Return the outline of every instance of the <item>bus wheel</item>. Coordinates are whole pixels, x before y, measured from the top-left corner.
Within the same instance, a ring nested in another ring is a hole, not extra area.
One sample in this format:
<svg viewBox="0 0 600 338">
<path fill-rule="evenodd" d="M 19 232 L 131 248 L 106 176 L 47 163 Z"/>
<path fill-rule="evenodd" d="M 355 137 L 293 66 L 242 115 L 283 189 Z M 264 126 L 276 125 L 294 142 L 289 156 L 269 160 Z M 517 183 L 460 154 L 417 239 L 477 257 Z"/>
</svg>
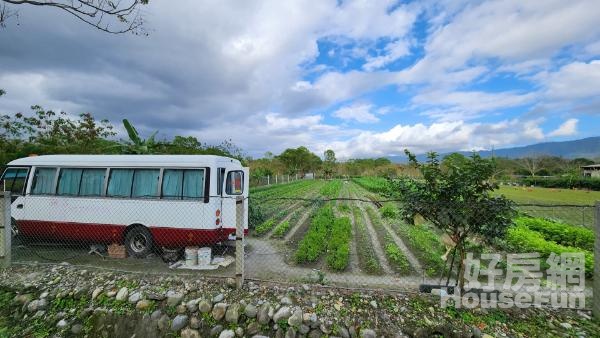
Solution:
<svg viewBox="0 0 600 338">
<path fill-rule="evenodd" d="M 125 237 L 125 244 L 128 255 L 138 258 L 144 258 L 151 253 L 153 242 L 152 237 L 148 229 L 142 226 L 137 226 L 132 229 L 128 231 Z"/>
</svg>

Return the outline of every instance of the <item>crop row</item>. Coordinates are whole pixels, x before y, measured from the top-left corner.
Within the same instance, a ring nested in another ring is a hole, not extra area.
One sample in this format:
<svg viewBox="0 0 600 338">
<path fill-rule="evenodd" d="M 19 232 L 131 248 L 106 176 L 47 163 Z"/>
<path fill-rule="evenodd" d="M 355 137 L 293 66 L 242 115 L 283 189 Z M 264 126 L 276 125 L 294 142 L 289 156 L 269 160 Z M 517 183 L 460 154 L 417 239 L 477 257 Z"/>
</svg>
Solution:
<svg viewBox="0 0 600 338">
<path fill-rule="evenodd" d="M 383 244 L 386 257 L 388 261 L 394 270 L 401 273 L 408 273 L 411 269 L 410 264 L 405 254 L 398 246 L 393 239 L 390 233 L 386 230 L 381 221 L 377 212 L 369 206 L 366 210 L 369 218 L 378 236 L 379 242 Z"/>
<path fill-rule="evenodd" d="M 365 223 L 360 208 L 355 205 L 352 209 L 356 229 L 356 244 L 359 263 L 362 270 L 370 274 L 382 274 L 383 270 L 378 259 Z"/>
<path fill-rule="evenodd" d="M 337 180 L 332 180 L 327 183 L 326 185 L 321 188 L 320 193 L 324 196 L 328 198 L 337 198 L 339 195 L 340 191 L 342 187 L 342 182 L 343 181 L 335 179 Z"/>
<path fill-rule="evenodd" d="M 325 205 L 318 210 L 311 221 L 309 228 L 303 238 L 299 243 L 295 254 L 296 262 L 299 263 L 313 262 L 317 261 L 326 248 L 324 241 L 328 236 L 328 232 L 332 225 L 335 219 L 331 205 Z"/>
<path fill-rule="evenodd" d="M 341 271 L 345 270 L 349 263 L 350 253 L 351 229 L 351 223 L 349 217 L 342 217 L 340 218 L 336 218 L 333 223 L 327 244 L 327 263 L 330 268 L 334 270 Z"/>
<path fill-rule="evenodd" d="M 368 191 L 383 195 L 387 195 L 389 190 L 389 184 L 386 178 L 378 177 L 358 177 L 351 180 L 357 184 Z"/>
<path fill-rule="evenodd" d="M 542 234 L 536 231 L 532 230 L 526 226 L 521 224 L 522 225 L 516 225 L 508 229 L 506 239 L 507 247 L 508 251 L 515 252 L 539 252 L 542 258 L 547 259 L 553 253 L 560 256 L 563 253 L 583 253 L 585 260 L 585 270 L 586 276 L 591 277 L 593 273 L 594 257 L 593 253 L 574 247 L 562 245 L 552 241 L 546 240 Z M 542 267 L 548 267 L 547 263 L 543 260 Z"/>
<path fill-rule="evenodd" d="M 521 217 L 514 220 L 515 224 L 525 226 L 532 230 L 539 232 L 543 235 L 544 239 L 555 242 L 562 245 L 577 247 L 592 252 L 594 249 L 594 244 L 595 236 L 593 231 L 582 227 L 573 226 L 568 224 L 555 222 L 539 218 Z"/>
<path fill-rule="evenodd" d="M 416 225 L 408 225 L 400 222 L 399 225 L 393 226 L 393 228 L 412 252 L 425 268 L 425 273 L 429 276 L 439 276 L 444 270 L 445 263 L 441 257 L 445 252 L 445 247 L 441 241 L 439 235 L 429 228 L 424 224 Z"/>
</svg>

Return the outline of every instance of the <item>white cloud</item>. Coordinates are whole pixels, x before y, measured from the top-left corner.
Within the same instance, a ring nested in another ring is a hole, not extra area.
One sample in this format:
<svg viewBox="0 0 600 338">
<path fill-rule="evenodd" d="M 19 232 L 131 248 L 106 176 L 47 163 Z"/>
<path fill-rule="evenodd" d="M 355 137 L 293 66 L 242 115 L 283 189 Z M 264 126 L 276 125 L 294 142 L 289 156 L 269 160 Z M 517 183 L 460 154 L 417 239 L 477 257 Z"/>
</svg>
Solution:
<svg viewBox="0 0 600 338">
<path fill-rule="evenodd" d="M 339 118 L 343 120 L 354 120 L 358 122 L 365 123 L 371 123 L 378 122 L 379 118 L 375 116 L 372 112 L 374 107 L 372 104 L 359 103 L 348 106 L 345 106 L 340 108 L 332 113 L 332 115 Z"/>
<path fill-rule="evenodd" d="M 548 136 L 552 137 L 569 136 L 573 135 L 577 133 L 577 129 L 578 119 L 572 118 L 566 121 L 562 124 L 556 129 L 549 133 Z"/>
<path fill-rule="evenodd" d="M 571 100 L 592 97 L 597 97 L 600 93 L 600 60 L 593 60 L 588 63 L 580 62 L 574 62 L 566 65 L 555 72 L 538 74 L 536 78 L 546 89 L 546 94 L 549 99 L 554 100 L 560 100 L 562 99 Z"/>
<path fill-rule="evenodd" d="M 370 56 L 366 58 L 366 63 L 362 67 L 365 71 L 370 71 L 381 68 L 409 54 L 410 52 L 409 47 L 409 43 L 405 40 L 397 40 L 399 41 L 390 42 L 385 46 L 383 54 L 373 57 Z"/>
</svg>

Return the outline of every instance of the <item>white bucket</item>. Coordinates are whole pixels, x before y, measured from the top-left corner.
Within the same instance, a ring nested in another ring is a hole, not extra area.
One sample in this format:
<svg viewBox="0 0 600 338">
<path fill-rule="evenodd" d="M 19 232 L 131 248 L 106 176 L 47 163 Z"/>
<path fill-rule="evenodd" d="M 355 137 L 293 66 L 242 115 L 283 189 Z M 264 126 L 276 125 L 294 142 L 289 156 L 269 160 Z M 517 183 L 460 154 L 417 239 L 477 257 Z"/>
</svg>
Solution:
<svg viewBox="0 0 600 338">
<path fill-rule="evenodd" d="M 202 266 L 203 265 L 210 265 L 211 263 L 212 254 L 211 249 L 210 247 L 203 247 L 197 250 L 197 261 L 198 265 Z"/>
<path fill-rule="evenodd" d="M 185 262 L 186 266 L 193 266 L 198 265 L 198 248 L 196 247 L 186 247 L 185 250 Z"/>
</svg>

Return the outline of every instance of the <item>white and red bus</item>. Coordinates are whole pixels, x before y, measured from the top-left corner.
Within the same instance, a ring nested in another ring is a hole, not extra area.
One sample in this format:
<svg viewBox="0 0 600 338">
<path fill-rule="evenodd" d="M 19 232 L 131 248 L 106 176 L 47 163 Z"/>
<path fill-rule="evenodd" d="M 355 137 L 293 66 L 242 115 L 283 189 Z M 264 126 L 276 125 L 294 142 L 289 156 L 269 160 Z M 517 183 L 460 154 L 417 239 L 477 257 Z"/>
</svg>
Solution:
<svg viewBox="0 0 600 338">
<path fill-rule="evenodd" d="M 239 223 L 246 233 L 248 228 L 248 208 L 249 172 L 239 161 L 228 157 L 205 155 L 46 155 L 18 159 L 9 163 L 0 180 L 4 190 L 12 192 L 11 214 L 19 236 L 29 239 L 63 240 L 96 243 L 124 243 L 130 256 L 145 257 L 154 247 L 175 248 L 199 245 L 211 245 L 233 238 Z"/>
</svg>

